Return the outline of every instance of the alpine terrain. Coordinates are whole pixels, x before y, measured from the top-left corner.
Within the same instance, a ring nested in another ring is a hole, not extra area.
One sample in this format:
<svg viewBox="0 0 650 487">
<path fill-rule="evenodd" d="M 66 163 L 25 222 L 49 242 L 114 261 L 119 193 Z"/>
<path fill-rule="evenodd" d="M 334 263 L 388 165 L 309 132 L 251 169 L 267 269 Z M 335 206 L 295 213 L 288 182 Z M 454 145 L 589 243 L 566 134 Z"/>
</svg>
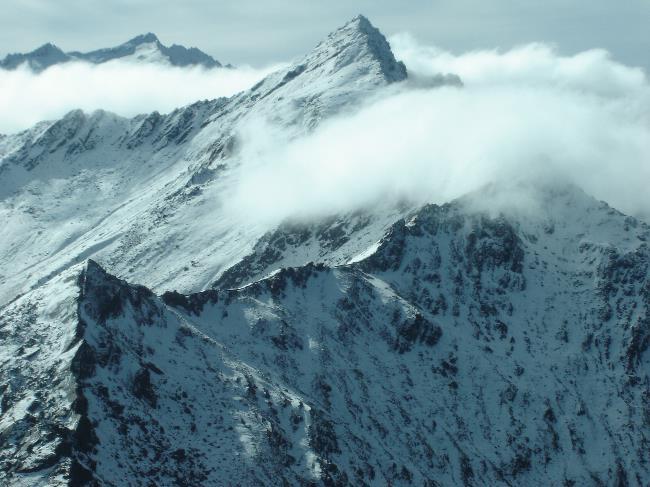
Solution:
<svg viewBox="0 0 650 487">
<path fill-rule="evenodd" d="M 116 47 L 106 48 L 84 53 L 75 51 L 71 52 L 65 52 L 53 44 L 48 43 L 28 53 L 20 53 L 10 54 L 0 61 L 0 69 L 12 70 L 24 65 L 36 72 L 40 72 L 52 66 L 73 61 L 99 64 L 118 59 L 137 62 L 150 62 L 159 63 L 182 67 L 189 66 L 201 66 L 205 68 L 213 68 L 222 67 L 222 64 L 197 48 L 187 48 L 181 45 L 164 46 L 154 33 L 148 33 L 136 37 Z"/>
<path fill-rule="evenodd" d="M 228 486 L 285 485 L 289 486 L 650 485 L 650 227 L 591 197 L 576 186 L 526 182 L 496 183 L 442 205 L 401 203 L 308 220 L 248 224 L 228 209 L 228 198 L 239 177 L 247 142 L 240 130 L 261 118 L 279 128 L 289 139 L 310 133 L 333 116 L 354 112 L 368 100 L 398 89 L 464 89 L 459 77 L 446 73 L 410 84 L 406 65 L 396 60 L 385 37 L 361 15 L 328 36 L 308 55 L 233 97 L 198 102 L 166 114 L 152 113 L 128 119 L 110 113 L 73 111 L 60 120 L 42 122 L 24 132 L 0 137 L 0 370 L 0 484 L 16 486 Z M 138 51 L 137 43 L 160 44 L 148 35 L 109 51 L 45 55 L 37 68 L 72 57 L 98 62 Z M 517 209 L 500 204 L 503 192 L 525 193 L 532 204 Z M 173 48 L 166 51 L 171 62 L 206 64 L 203 57 Z"/>
</svg>

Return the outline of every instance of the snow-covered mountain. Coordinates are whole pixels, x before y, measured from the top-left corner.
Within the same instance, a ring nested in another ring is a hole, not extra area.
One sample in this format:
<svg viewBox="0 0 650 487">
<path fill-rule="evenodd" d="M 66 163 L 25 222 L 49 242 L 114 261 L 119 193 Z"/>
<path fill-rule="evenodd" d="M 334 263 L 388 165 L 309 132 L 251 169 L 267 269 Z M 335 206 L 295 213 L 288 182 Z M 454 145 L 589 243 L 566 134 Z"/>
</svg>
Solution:
<svg viewBox="0 0 650 487">
<path fill-rule="evenodd" d="M 395 59 L 385 38 L 362 16 L 337 30 L 302 59 L 233 98 L 200 102 L 166 115 L 155 113 L 128 120 L 106 112 L 72 112 L 60 121 L 42 123 L 25 132 L 0 139 L 0 210 L 5 231 L 0 246 L 0 481 L 12 485 L 643 485 L 650 483 L 650 357 L 650 272 L 649 227 L 572 187 L 553 184 L 493 185 L 444 205 L 403 205 L 328 216 L 318 220 L 249 227 L 225 210 L 224 198 L 236 180 L 244 146 L 238 130 L 259 118 L 271 121 L 292 138 L 309 132 L 331 116 L 345 112 L 407 80 L 406 67 Z M 504 194 L 527 193 L 527 208 L 502 205 Z M 442 75 L 434 83 L 461 86 L 458 77 Z"/>
<path fill-rule="evenodd" d="M 77 110 L 52 123 L 43 122 L 28 131 L 0 140 L 1 214 L 9 229 L 8 237 L 0 242 L 0 259 L 9 264 L 0 270 L 0 304 L 44 281 L 62 270 L 91 256 L 101 262 L 113 273 L 159 290 L 193 291 L 208 287 L 224 269 L 241 259 L 268 228 L 239 225 L 239 216 L 223 211 L 224 199 L 235 181 L 243 143 L 238 131 L 252 121 L 268 120 L 291 136 L 304 134 L 329 117 L 360 105 L 367 98 L 407 77 L 404 65 L 396 61 L 385 38 L 362 16 L 338 30 L 306 56 L 233 98 L 199 102 L 165 115 L 154 113 L 127 120 L 102 110 L 89 115 Z M 394 219 L 389 215 L 381 215 L 374 238 Z"/>
<path fill-rule="evenodd" d="M 141 62 L 153 62 L 182 67 L 189 66 L 202 66 L 206 68 L 213 68 L 222 67 L 221 63 L 195 47 L 187 48 L 181 45 L 164 46 L 154 33 L 148 33 L 136 37 L 116 47 L 106 48 L 88 52 L 65 52 L 53 44 L 48 43 L 28 53 L 20 53 L 10 54 L 0 61 L 0 68 L 10 70 L 15 69 L 22 65 L 26 65 L 34 71 L 39 72 L 52 66 L 72 61 L 81 61 L 95 64 L 99 64 L 117 59 Z"/>
</svg>

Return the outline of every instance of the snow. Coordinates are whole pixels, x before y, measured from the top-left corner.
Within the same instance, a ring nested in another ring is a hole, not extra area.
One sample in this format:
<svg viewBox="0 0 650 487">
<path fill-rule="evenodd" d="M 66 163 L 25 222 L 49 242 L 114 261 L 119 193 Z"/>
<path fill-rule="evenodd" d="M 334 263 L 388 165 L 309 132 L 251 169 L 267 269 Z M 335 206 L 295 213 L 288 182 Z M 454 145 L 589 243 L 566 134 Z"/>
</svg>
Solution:
<svg viewBox="0 0 650 487">
<path fill-rule="evenodd" d="M 493 185 L 442 206 L 384 208 L 310 221 L 246 227 L 222 206 L 240 160 L 232 145 L 233 132 L 254 117 L 272 117 L 291 135 L 303 134 L 339 110 L 351 110 L 370 94 L 404 78 L 406 73 L 365 17 L 354 18 L 304 58 L 236 97 L 196 103 L 167 115 L 153 114 L 126 119 L 104 112 L 77 112 L 0 141 L 0 216 L 6 227 L 0 246 L 0 385 L 1 481 L 17 485 L 68 485 L 89 474 L 105 485 L 220 485 L 232 478 L 244 485 L 306 484 L 397 485 L 564 485 L 647 483 L 650 476 L 646 444 L 650 325 L 650 228 L 571 187 Z M 504 196 L 524 191 L 531 205 L 513 208 Z"/>
<path fill-rule="evenodd" d="M 133 54 L 119 58 L 126 61 L 141 62 L 149 63 L 168 64 L 171 62 L 159 49 L 156 42 L 152 42 L 150 43 L 144 43 L 137 46 Z"/>
<path fill-rule="evenodd" d="M 629 323 L 647 323 L 650 255 L 645 243 L 650 229 L 569 186 L 561 190 L 539 188 L 544 213 L 490 214 L 475 208 L 474 201 L 489 202 L 491 188 L 441 207 L 423 206 L 398 219 L 364 258 L 332 267 L 310 264 L 280 270 L 238 289 L 206 292 L 184 298 L 187 304 L 161 298 L 112 277 L 92 263 L 85 270 L 78 312 L 86 326 L 83 339 L 98 355 L 94 374 L 82 382 L 100 448 L 90 455 L 99 477 L 114 482 L 130 471 L 134 484 L 162 458 L 169 459 L 155 477 L 164 486 L 180 472 L 207 486 L 235 476 L 247 483 L 285 481 L 292 485 L 308 479 L 351 479 L 382 484 L 421 484 L 433 478 L 447 486 L 472 479 L 480 484 L 564 482 L 588 483 L 593 477 L 610 484 L 622 475 L 648 477 L 639 436 L 644 413 L 637 408 L 644 389 L 632 384 L 644 382 L 649 359 L 633 349 Z M 24 303 L 46 298 L 38 313 L 60 323 L 49 330 L 73 330 L 76 312 L 65 301 L 76 302 L 75 279 L 78 268 L 34 290 L 4 309 L 7 317 L 24 316 Z M 39 387 L 16 399 L 12 411 L 25 411 Z M 155 403 L 135 385 L 146 369 Z M 180 448 L 192 459 L 185 467 L 171 460 Z M 602 307 L 614 305 L 611 318 L 601 316 Z M 119 306 L 107 314 L 103 306 L 118 302 Z M 8 416 L 19 423 L 23 413 Z"/>
<path fill-rule="evenodd" d="M 99 64 L 119 59 L 129 62 L 150 63 L 178 66 L 190 66 L 195 65 L 210 68 L 222 67 L 219 62 L 196 48 L 187 48 L 175 44 L 169 47 L 162 44 L 154 34 L 148 33 L 134 38 L 118 46 L 84 53 L 80 52 L 71 52 L 65 53 L 57 47 L 49 43 L 42 46 L 31 52 L 23 54 L 10 54 L 0 61 L 0 69 L 15 69 L 25 64 L 32 70 L 37 73 L 55 65 L 73 61 Z"/>
<path fill-rule="evenodd" d="M 352 257 L 347 263 L 350 264 L 361 261 L 365 259 L 371 255 L 375 253 L 378 248 L 380 242 L 376 242 L 365 250 L 358 254 Z"/>
<path fill-rule="evenodd" d="M 358 29 L 355 19 L 291 67 L 273 74 L 249 91 L 231 98 L 197 103 L 164 116 L 156 114 L 127 119 L 102 111 L 89 114 L 74 110 L 63 119 L 2 141 L 6 152 L 0 159 L 2 186 L 0 190 L 0 214 L 12 232 L 0 244 L 0 260 L 9 263 L 0 270 L 0 304 L 44 281 L 64 268 L 91 257 L 100 261 L 113 273 L 143 283 L 159 291 L 171 289 L 193 292 L 212 285 L 223 271 L 245 256 L 269 226 L 239 226 L 239 217 L 220 210 L 239 160 L 228 148 L 234 132 L 254 118 L 271 116 L 293 134 L 305 133 L 325 117 L 359 103 L 369 93 L 397 78 L 400 69 L 389 64 L 390 50 L 375 52 L 379 34 Z M 306 105 L 296 102 L 306 97 L 319 103 Z M 382 215 L 384 227 L 390 223 L 391 215 Z M 340 52 L 341 62 L 332 57 L 332 52 Z M 380 227 L 373 232 L 375 241 L 381 234 Z"/>
</svg>

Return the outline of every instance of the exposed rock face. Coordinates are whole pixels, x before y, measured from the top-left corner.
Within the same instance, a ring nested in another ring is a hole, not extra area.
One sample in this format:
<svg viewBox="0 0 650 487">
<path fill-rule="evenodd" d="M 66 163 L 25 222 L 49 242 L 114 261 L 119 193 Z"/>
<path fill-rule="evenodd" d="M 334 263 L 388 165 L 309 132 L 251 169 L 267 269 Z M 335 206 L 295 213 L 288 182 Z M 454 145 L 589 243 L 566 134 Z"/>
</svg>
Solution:
<svg viewBox="0 0 650 487">
<path fill-rule="evenodd" d="M 362 255 L 370 244 L 379 241 L 389 227 L 410 210 L 402 208 L 380 214 L 364 211 L 322 219 L 315 222 L 299 222 L 293 221 L 285 222 L 277 228 L 264 234 L 255 244 L 250 254 L 224 272 L 211 287 L 217 288 L 235 288 L 263 278 L 280 268 L 300 266 L 311 261 L 321 262 L 331 266 L 344 264 Z"/>
<path fill-rule="evenodd" d="M 244 287 L 185 295 L 170 292 L 159 298 L 147 289 L 113 278 L 91 260 L 81 273 L 78 292 L 70 276 L 61 303 L 70 303 L 57 326 L 43 327 L 50 309 L 65 310 L 64 304 L 49 304 L 48 291 L 35 290 L 3 309 L 5 343 L 22 343 L 17 330 L 45 343 L 62 345 L 23 351 L 2 365 L 3 377 L 15 377 L 3 386 L 4 479 L 55 484 L 55 479 L 85 478 L 102 485 L 139 485 L 147 479 L 159 485 L 220 485 L 224 479 L 239 478 L 244 484 L 405 485 L 563 484 L 644 484 L 650 478 L 645 433 L 648 428 L 648 266 L 647 227 L 596 202 L 572 187 L 548 197 L 555 201 L 544 217 L 483 213 L 462 200 L 443 206 L 428 205 L 395 223 L 367 256 L 333 268 L 315 263 L 284 269 Z M 31 379 L 20 387 L 13 385 L 28 370 Z M 608 245 L 592 244 L 606 234 L 612 236 Z M 69 391 L 64 402 L 57 388 Z M 54 389 L 44 377 L 55 376 Z"/>
</svg>

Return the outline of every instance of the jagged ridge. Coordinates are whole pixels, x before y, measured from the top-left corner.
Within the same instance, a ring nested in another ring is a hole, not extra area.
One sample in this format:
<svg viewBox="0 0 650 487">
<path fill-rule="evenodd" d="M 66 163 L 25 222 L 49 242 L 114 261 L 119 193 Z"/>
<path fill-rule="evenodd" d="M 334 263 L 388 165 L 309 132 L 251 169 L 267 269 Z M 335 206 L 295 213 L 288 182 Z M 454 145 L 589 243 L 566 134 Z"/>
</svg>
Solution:
<svg viewBox="0 0 650 487">
<path fill-rule="evenodd" d="M 577 483 L 617 483 L 648 479 L 645 430 L 650 410 L 635 406 L 647 402 L 650 331 L 650 255 L 647 226 L 594 201 L 572 188 L 548 194 L 552 212 L 545 216 L 494 214 L 471 209 L 477 194 L 449 205 L 428 205 L 393 225 L 371 253 L 335 269 L 318 263 L 283 269 L 237 290 L 214 290 L 188 296 L 170 292 L 159 298 L 146 289 L 114 278 L 90 261 L 83 274 L 77 312 L 83 331 L 72 369 L 88 407 L 76 413 L 87 416 L 84 449 L 73 445 L 71 456 L 102 484 L 129 477 L 135 486 L 146 477 L 164 485 L 186 479 L 212 486 L 233 475 L 250 483 L 317 483 L 420 485 Z M 28 296 L 4 311 L 9 317 L 18 313 Z M 617 244 L 603 244 L 602 235 L 619 235 Z M 22 399 L 15 395 L 7 403 L 11 412 Z M 225 444 L 236 446 L 234 452 L 214 449 Z"/>
<path fill-rule="evenodd" d="M 202 66 L 208 69 L 222 67 L 221 63 L 195 47 L 188 48 L 175 44 L 169 47 L 162 44 L 154 33 L 147 33 L 136 37 L 116 47 L 100 49 L 84 53 L 77 51 L 65 52 L 53 44 L 48 43 L 28 53 L 20 53 L 10 54 L 0 61 L 0 68 L 10 70 L 16 69 L 24 63 L 35 72 L 40 72 L 52 66 L 73 61 L 82 61 L 94 64 L 99 64 L 113 60 L 138 55 L 138 50 L 150 46 L 164 59 L 172 65 L 181 67 L 188 66 Z M 144 54 L 137 58 L 145 59 Z"/>
</svg>

